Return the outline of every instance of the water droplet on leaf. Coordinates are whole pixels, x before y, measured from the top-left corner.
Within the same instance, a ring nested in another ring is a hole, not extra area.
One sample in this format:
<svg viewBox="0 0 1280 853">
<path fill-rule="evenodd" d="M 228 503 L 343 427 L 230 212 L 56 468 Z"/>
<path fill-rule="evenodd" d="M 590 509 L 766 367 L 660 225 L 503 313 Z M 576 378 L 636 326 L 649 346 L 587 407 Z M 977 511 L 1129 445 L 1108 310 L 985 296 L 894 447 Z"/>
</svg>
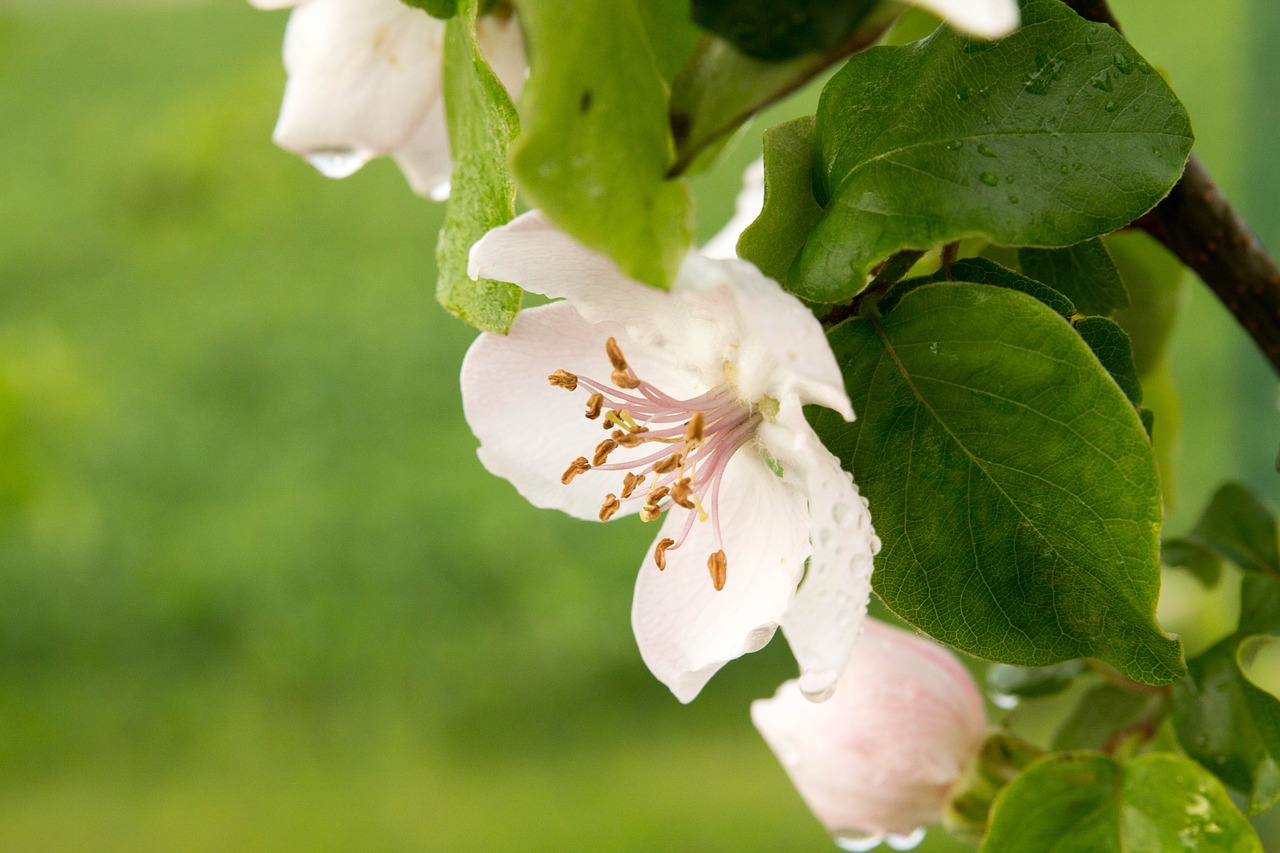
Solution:
<svg viewBox="0 0 1280 853">
<path fill-rule="evenodd" d="M 993 150 L 984 143 L 979 143 L 977 151 L 984 156 L 994 158 L 998 156 Z"/>
<path fill-rule="evenodd" d="M 980 180 L 985 184 L 989 186 L 996 186 L 999 182 L 999 178 L 994 174 L 987 172 L 983 172 L 980 176 Z"/>
</svg>

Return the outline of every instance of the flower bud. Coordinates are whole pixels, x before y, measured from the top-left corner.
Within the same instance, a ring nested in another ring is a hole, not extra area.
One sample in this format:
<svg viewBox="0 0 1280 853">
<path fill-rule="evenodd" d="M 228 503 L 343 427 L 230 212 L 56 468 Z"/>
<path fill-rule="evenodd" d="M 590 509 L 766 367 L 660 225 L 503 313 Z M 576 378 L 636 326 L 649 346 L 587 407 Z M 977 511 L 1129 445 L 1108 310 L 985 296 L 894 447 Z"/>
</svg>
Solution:
<svg viewBox="0 0 1280 853">
<path fill-rule="evenodd" d="M 982 697 L 970 674 L 950 651 L 921 636 L 869 619 L 831 698 L 819 704 L 804 698 L 795 680 L 783 684 L 772 699 L 758 700 L 752 706 L 752 720 L 780 760 L 805 802 L 836 840 L 848 849 L 868 849 L 884 837 L 908 837 L 940 819 L 952 791 L 977 756 L 987 724 Z"/>
</svg>

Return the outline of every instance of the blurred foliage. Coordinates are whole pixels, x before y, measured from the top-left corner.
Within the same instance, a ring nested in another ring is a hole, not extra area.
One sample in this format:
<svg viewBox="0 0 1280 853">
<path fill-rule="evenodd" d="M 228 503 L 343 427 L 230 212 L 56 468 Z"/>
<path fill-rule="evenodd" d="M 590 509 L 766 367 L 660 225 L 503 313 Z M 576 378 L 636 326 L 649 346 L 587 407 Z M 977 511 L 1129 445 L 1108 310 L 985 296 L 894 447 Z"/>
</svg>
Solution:
<svg viewBox="0 0 1280 853">
<path fill-rule="evenodd" d="M 442 209 L 411 196 L 394 166 L 378 161 L 345 182 L 329 182 L 268 142 L 284 76 L 278 60 L 284 16 L 222 0 L 176 4 L 8 3 L 0 13 L 0 122 L 0 305 L 0 849 L 28 851 L 239 850 L 828 850 L 830 845 L 747 720 L 747 705 L 794 672 L 782 643 L 725 670 L 694 705 L 682 707 L 642 667 L 630 636 L 629 611 L 634 572 L 650 534 L 637 524 L 588 525 L 531 509 L 478 465 L 461 413 L 455 375 L 471 332 L 433 303 L 433 247 Z M 1239 476 L 1275 496 L 1273 378 L 1211 299 L 1197 289 L 1174 347 L 1172 376 L 1186 395 L 1184 479 L 1191 493 L 1171 532 L 1184 531 L 1218 481 Z M 1193 0 L 1115 2 L 1146 57 L 1166 70 L 1201 129 L 1201 152 L 1229 193 L 1243 189 L 1248 104 L 1245 0 L 1217 11 L 1220 30 L 1186 24 L 1205 13 Z M 761 120 L 717 169 L 695 180 L 703 240 L 724 221 L 762 128 L 813 109 L 802 99 Z M 1255 221 L 1264 240 L 1280 245 L 1280 220 Z M 936 832 L 921 850 L 956 849 Z M 1031 704 L 1017 712 L 1030 730 L 1040 714 Z"/>
</svg>

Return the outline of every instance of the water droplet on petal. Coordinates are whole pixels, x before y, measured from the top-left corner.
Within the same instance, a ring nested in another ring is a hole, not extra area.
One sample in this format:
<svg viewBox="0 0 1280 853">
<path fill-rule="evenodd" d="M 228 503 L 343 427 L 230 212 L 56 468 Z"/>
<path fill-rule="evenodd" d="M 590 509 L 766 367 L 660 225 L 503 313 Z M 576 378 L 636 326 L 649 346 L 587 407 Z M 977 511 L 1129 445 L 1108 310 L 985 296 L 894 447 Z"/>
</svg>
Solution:
<svg viewBox="0 0 1280 853">
<path fill-rule="evenodd" d="M 842 503 L 836 503 L 832 508 L 832 516 L 837 525 L 842 528 L 846 528 L 850 527 L 854 519 L 854 513 L 850 507 Z"/>
<path fill-rule="evenodd" d="M 877 535 L 873 534 L 870 538 L 869 544 L 870 552 L 873 556 L 880 553 L 882 546 L 881 540 Z"/>
<path fill-rule="evenodd" d="M 432 201 L 443 202 L 449 199 L 451 192 L 451 182 L 446 180 L 432 187 L 428 191 L 428 196 Z"/>
<path fill-rule="evenodd" d="M 838 848 L 849 853 L 866 853 L 880 845 L 884 838 L 878 834 L 868 833 L 857 830 L 845 831 L 834 832 L 832 836 L 833 841 Z"/>
<path fill-rule="evenodd" d="M 890 834 L 886 837 L 885 842 L 891 849 L 899 851 L 906 851 L 915 849 L 924 839 L 926 831 L 922 826 L 907 835 L 902 835 Z"/>
<path fill-rule="evenodd" d="M 803 695 L 811 701 L 821 702 L 831 697 L 835 691 L 838 674 L 828 670 L 805 670 L 798 680 L 799 688 Z"/>
<path fill-rule="evenodd" d="M 372 159 L 373 153 L 363 149 L 321 149 L 306 153 L 304 157 L 309 164 L 326 177 L 340 179 L 352 175 Z"/>
</svg>

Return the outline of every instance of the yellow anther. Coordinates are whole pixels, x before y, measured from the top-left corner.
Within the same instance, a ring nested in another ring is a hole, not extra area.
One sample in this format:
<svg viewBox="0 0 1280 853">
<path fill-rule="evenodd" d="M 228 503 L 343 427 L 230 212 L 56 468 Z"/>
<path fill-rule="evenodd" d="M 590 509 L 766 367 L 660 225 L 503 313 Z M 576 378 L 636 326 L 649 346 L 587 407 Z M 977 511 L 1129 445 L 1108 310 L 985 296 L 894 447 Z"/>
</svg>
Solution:
<svg viewBox="0 0 1280 853">
<path fill-rule="evenodd" d="M 671 546 L 675 544 L 674 540 L 670 538 L 663 538 L 657 544 L 654 555 L 654 559 L 657 566 L 660 571 L 665 570 L 666 566 L 666 552 Z"/>
<path fill-rule="evenodd" d="M 599 466 L 605 464 L 610 453 L 618 447 L 618 443 L 611 439 L 605 439 L 596 447 L 592 461 L 592 465 Z"/>
<path fill-rule="evenodd" d="M 577 457 L 570 465 L 562 475 L 561 480 L 562 484 L 569 485 L 576 476 L 587 471 L 591 467 L 585 457 Z"/>
<path fill-rule="evenodd" d="M 601 393 L 593 393 L 588 399 L 586 413 L 586 418 L 594 420 L 600 416 L 603 404 L 604 398 Z"/>
<path fill-rule="evenodd" d="M 559 369 L 548 376 L 548 381 L 552 386 L 564 388 L 570 391 L 576 390 L 578 383 L 578 377 L 575 375 L 563 369 Z"/>
<path fill-rule="evenodd" d="M 619 509 L 621 505 L 618 499 L 614 494 L 611 493 L 606 495 L 605 500 L 599 512 L 599 517 L 602 522 L 608 522 Z"/>
<path fill-rule="evenodd" d="M 707 565 L 716 591 L 722 590 L 727 580 L 727 561 L 726 556 L 723 550 L 719 550 L 710 555 Z"/>
</svg>

